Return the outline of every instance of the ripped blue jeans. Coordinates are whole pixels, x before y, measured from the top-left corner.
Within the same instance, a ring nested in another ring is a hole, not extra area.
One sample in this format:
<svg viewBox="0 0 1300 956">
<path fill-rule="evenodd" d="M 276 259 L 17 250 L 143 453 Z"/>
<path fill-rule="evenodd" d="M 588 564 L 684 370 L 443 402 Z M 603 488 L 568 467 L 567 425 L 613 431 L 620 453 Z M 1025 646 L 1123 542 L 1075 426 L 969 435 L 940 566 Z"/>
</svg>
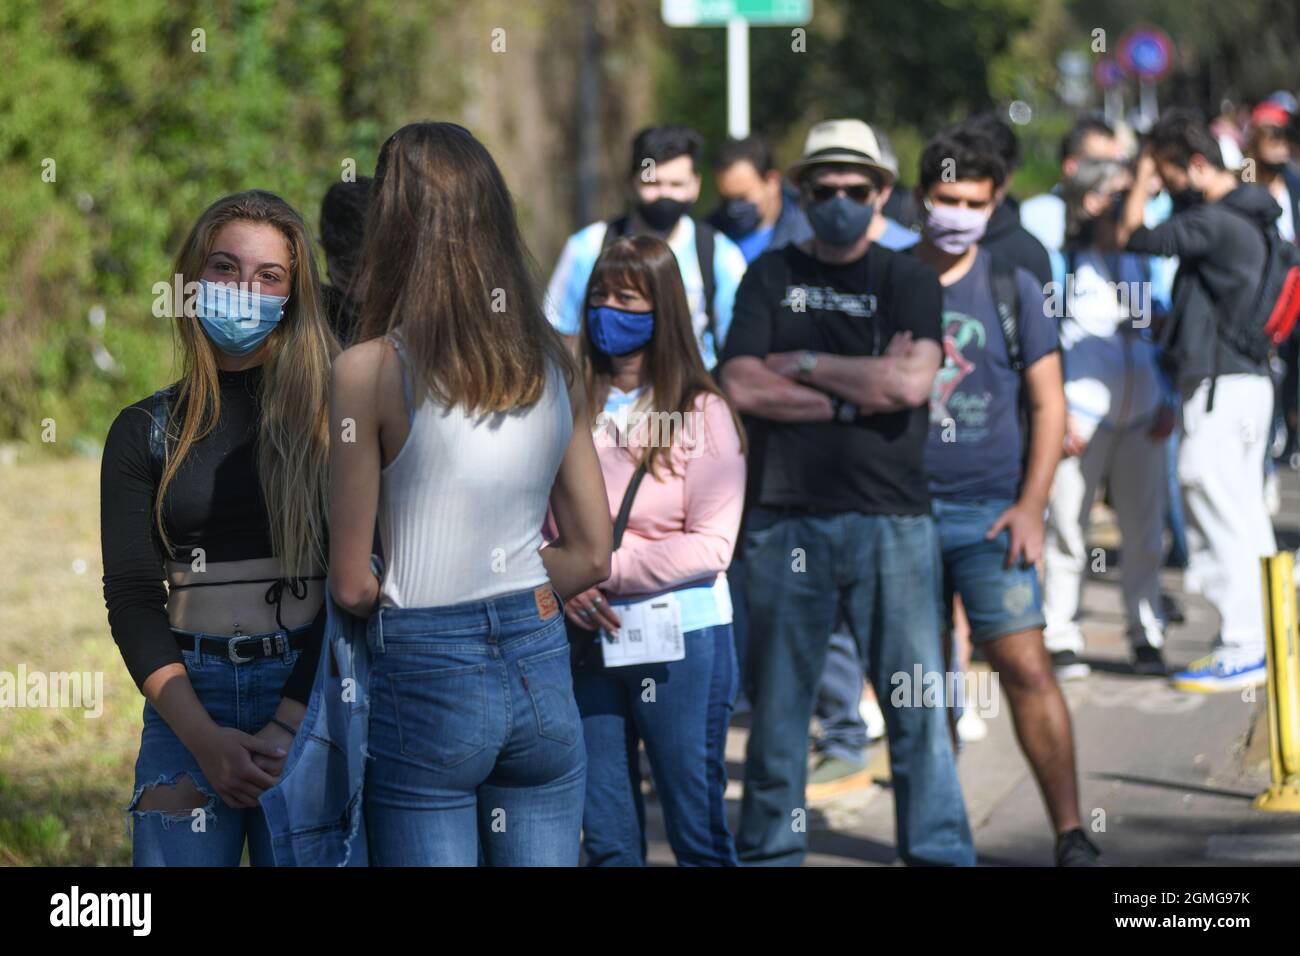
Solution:
<svg viewBox="0 0 1300 956">
<path fill-rule="evenodd" d="M 136 763 L 134 792 L 127 810 L 132 827 L 133 866 L 239 866 L 247 842 L 251 866 L 273 866 L 270 836 L 261 806 L 248 809 L 231 807 L 218 798 L 195 759 L 152 704 L 145 701 L 140 752 Z M 181 654 L 197 698 L 216 724 L 255 734 L 267 725 L 279 705 L 282 690 L 301 652 L 293 649 L 282 655 L 237 664 L 206 649 L 200 655 L 187 648 Z M 155 785 L 175 785 L 188 775 L 207 800 L 201 811 L 136 810 L 143 791 Z"/>
</svg>

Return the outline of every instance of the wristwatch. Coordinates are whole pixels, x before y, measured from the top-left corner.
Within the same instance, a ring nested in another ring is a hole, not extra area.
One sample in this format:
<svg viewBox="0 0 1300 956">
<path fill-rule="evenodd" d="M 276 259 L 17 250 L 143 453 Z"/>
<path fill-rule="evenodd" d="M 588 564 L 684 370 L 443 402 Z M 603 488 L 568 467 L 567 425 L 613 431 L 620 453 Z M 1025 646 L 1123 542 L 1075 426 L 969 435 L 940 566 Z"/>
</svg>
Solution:
<svg viewBox="0 0 1300 956">
<path fill-rule="evenodd" d="M 858 406 L 854 404 L 837 397 L 832 397 L 832 408 L 833 420 L 842 423 L 852 423 L 857 419 L 859 411 Z"/>
<path fill-rule="evenodd" d="M 798 364 L 798 372 L 800 376 L 805 376 L 811 373 L 816 367 L 818 363 L 818 357 L 816 352 L 809 350 L 805 350 L 800 353 Z"/>
</svg>

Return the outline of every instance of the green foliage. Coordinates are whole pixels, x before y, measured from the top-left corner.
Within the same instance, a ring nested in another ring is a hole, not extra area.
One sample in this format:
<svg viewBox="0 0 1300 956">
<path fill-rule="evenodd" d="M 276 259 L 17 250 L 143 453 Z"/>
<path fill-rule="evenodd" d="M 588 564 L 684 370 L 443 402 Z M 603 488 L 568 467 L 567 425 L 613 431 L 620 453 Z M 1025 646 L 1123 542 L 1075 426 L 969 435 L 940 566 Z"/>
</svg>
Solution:
<svg viewBox="0 0 1300 956">
<path fill-rule="evenodd" d="M 807 125 L 825 118 L 850 116 L 881 124 L 896 139 L 919 143 L 952 119 L 991 104 L 988 65 L 1006 49 L 1010 38 L 1029 24 L 1037 0 L 911 0 L 907 3 L 884 3 L 873 0 L 818 0 L 802 53 L 797 48 L 790 28 L 754 28 L 750 30 L 752 128 L 775 140 L 784 159 L 797 155 Z M 725 34 L 719 29 L 669 30 L 664 38 L 673 69 L 660 71 L 658 119 L 690 122 L 702 131 L 710 143 L 719 143 L 726 133 Z M 906 181 L 920 151 L 896 143 Z"/>
<path fill-rule="evenodd" d="M 1176 49 L 1175 68 L 1161 84 L 1162 97 L 1216 112 L 1223 97 L 1250 103 L 1279 88 L 1296 89 L 1295 57 L 1300 41 L 1300 6 L 1292 0 L 1236 0 L 1228 4 L 1215 0 L 1070 0 L 1069 7 L 1082 35 L 1097 27 L 1105 29 L 1109 51 L 1115 51 L 1125 30 L 1140 24 L 1157 24 L 1172 38 Z"/>
<path fill-rule="evenodd" d="M 355 4 L 337 0 L 211 2 L 151 0 L 109 5 L 88 0 L 10 0 L 0 8 L 0 94 L 0 260 L 7 274 L 0 295 L 0 438 L 38 442 L 43 418 L 55 419 L 59 448 L 71 448 L 78 438 L 100 439 L 117 409 L 164 384 L 173 376 L 171 329 L 151 313 L 153 283 L 169 280 L 174 252 L 201 210 L 223 194 L 256 186 L 279 193 L 314 224 L 321 196 L 351 158 L 359 175 L 371 172 L 382 134 L 426 109 L 454 109 L 463 92 L 444 72 L 436 87 L 413 76 L 419 66 L 437 69 L 437 16 L 459 6 L 450 0 Z M 107 318 L 101 331 L 86 321 L 92 305 L 102 305 Z"/>
<path fill-rule="evenodd" d="M 654 0 L 528 0 L 303 0 L 290 4 L 264 0 L 6 0 L 0 7 L 0 315 L 0 440 L 39 444 L 43 420 L 55 419 L 58 450 L 94 447 L 116 410 L 173 378 L 171 329 L 151 314 L 153 283 L 168 280 L 176 247 L 203 208 L 225 193 L 256 186 L 278 192 L 315 224 L 320 198 L 351 158 L 359 175 L 371 171 L 382 137 L 402 123 L 425 118 L 458 118 L 482 134 L 516 188 L 525 227 L 549 250 L 570 227 L 566 211 L 577 166 L 575 74 L 582 16 L 600 24 L 602 85 L 600 175 L 621 184 L 627 129 L 648 121 L 690 123 L 715 147 L 726 134 L 724 30 L 666 28 Z M 1063 49 L 1090 50 L 1091 30 L 1101 27 L 1113 49 L 1125 29 L 1139 22 L 1158 22 L 1178 44 L 1177 68 L 1160 86 L 1161 103 L 1191 102 L 1217 110 L 1222 95 L 1249 100 L 1294 82 L 1292 63 L 1300 38 L 1300 6 L 1288 0 L 907 0 L 816 0 L 814 20 L 798 39 L 788 27 L 750 30 L 752 126 L 772 138 L 783 161 L 796 155 L 810 123 L 833 116 L 858 116 L 883 125 L 895 142 L 906 183 L 926 136 L 971 110 L 1024 98 L 1033 107 L 1033 121 L 1019 128 L 1026 160 L 1013 189 L 1024 197 L 1056 179 L 1056 145 L 1072 114 L 1056 100 L 1056 58 Z M 510 29 L 510 59 L 488 52 L 489 31 L 502 25 Z M 87 320 L 102 309 L 102 328 Z"/>
<path fill-rule="evenodd" d="M 15 818 L 0 819 L 0 853 L 7 859 L 31 865 L 56 865 L 61 862 L 70 842 L 71 834 L 59 818 L 51 814 L 36 815 L 27 811 Z"/>
</svg>

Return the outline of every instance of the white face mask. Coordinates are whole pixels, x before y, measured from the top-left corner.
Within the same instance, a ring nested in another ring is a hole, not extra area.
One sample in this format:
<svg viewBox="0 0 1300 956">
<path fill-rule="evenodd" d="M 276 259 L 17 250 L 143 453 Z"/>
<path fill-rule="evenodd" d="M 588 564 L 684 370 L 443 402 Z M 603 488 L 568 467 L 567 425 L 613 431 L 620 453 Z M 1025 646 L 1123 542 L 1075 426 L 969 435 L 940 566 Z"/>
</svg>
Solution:
<svg viewBox="0 0 1300 956">
<path fill-rule="evenodd" d="M 951 206 L 935 206 L 927 199 L 924 204 L 927 214 L 923 230 L 926 237 L 934 246 L 949 254 L 959 254 L 979 241 L 985 233 L 991 212 Z"/>
</svg>

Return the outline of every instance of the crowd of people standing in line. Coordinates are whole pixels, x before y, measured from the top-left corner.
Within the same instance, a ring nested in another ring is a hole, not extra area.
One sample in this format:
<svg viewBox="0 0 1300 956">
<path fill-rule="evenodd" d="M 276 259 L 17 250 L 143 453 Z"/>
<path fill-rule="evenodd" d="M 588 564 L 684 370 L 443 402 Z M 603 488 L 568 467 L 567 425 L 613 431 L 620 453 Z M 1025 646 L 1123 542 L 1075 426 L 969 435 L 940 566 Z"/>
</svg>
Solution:
<svg viewBox="0 0 1300 956">
<path fill-rule="evenodd" d="M 331 285 L 322 285 L 305 221 L 281 198 L 256 189 L 221 198 L 199 216 L 174 265 L 195 296 L 173 310 L 183 357 L 182 379 L 121 412 L 105 441 L 101 498 L 105 596 L 112 633 L 147 703 L 130 815 L 136 865 L 222 865 L 282 863 L 285 824 L 265 799 L 307 762 L 305 730 L 333 721 L 332 690 L 352 648 L 369 659 L 363 701 L 364 772 L 334 810 L 344 847 L 361 831 L 373 865 L 575 865 L 644 865 L 643 746 L 680 865 L 797 865 L 807 849 L 798 817 L 809 794 L 860 774 L 869 738 L 888 736 L 899 854 L 909 864 L 974 865 L 975 849 L 956 771 L 957 749 L 980 734 L 979 716 L 964 701 L 899 693 L 900 681 L 967 670 L 978 653 L 997 675 L 1054 829 L 1057 865 L 1096 865 L 1100 853 L 1081 825 L 1072 723 L 1058 682 L 1087 674 L 1079 615 L 1091 505 L 1104 486 L 1123 532 L 1122 592 L 1137 672 L 1165 676 L 1164 633 L 1175 606 L 1159 589 L 1165 529 L 1223 622 L 1215 651 L 1170 678 L 1184 690 L 1230 690 L 1263 681 L 1263 624 L 1256 558 L 1275 550 L 1264 485 L 1276 404 L 1268 350 L 1250 324 L 1265 262 L 1295 236 L 1297 180 L 1280 150 L 1293 109 L 1274 99 L 1260 105 L 1250 150 L 1266 177 L 1244 184 L 1198 116 L 1170 110 L 1132 160 L 1103 119 L 1083 117 L 1062 143 L 1060 187 L 1019 207 L 1009 192 L 1021 156 L 1013 128 L 987 113 L 943 129 L 924 148 L 913 189 L 900 188 L 898 160 L 884 131 L 853 118 L 815 124 L 799 159 L 782 173 L 761 138 L 727 141 L 714 161 L 719 208 L 697 221 L 704 141 L 685 126 L 649 127 L 632 142 L 625 214 L 570 236 L 543 295 L 535 288 L 509 190 L 486 148 L 456 123 L 412 123 L 383 144 L 374 178 L 333 186 L 319 228 Z M 739 828 L 726 817 L 725 734 L 737 708 L 750 718 Z M 298 779 L 298 801 L 336 791 Z M 1278 410 L 1294 429 L 1295 395 Z"/>
</svg>

